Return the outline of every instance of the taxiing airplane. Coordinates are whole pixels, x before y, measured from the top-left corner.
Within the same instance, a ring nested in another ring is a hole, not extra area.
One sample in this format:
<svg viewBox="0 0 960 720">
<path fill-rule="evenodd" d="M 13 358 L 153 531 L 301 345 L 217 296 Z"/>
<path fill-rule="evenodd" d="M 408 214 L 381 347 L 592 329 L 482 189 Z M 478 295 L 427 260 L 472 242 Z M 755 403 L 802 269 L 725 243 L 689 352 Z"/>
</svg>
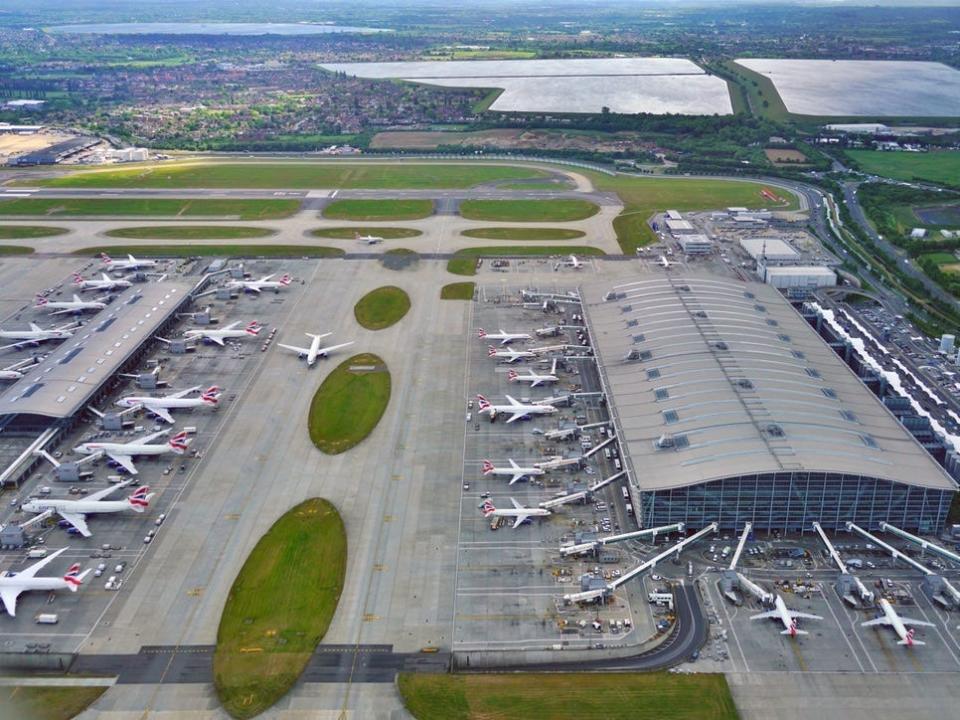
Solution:
<svg viewBox="0 0 960 720">
<path fill-rule="evenodd" d="M 32 322 L 29 330 L 0 330 L 0 339 L 10 339 L 19 341 L 10 345 L 0 347 L 0 349 L 18 348 L 30 345 L 37 345 L 42 342 L 53 340 L 62 340 L 72 337 L 73 333 L 71 330 L 77 327 L 77 323 L 72 322 L 49 330 L 44 330 Z"/>
<path fill-rule="evenodd" d="M 511 479 L 508 484 L 512 485 L 524 478 L 536 476 L 544 475 L 545 471 L 541 468 L 536 466 L 526 467 L 521 467 L 513 459 L 507 459 L 511 466 L 498 468 L 489 460 L 483 460 L 482 465 L 482 471 L 484 475 L 509 475 Z"/>
<path fill-rule="evenodd" d="M 103 499 L 117 490 L 128 485 L 127 481 L 98 491 L 81 500 L 36 498 L 22 505 L 23 510 L 34 513 L 50 512 L 58 515 L 78 531 L 84 538 L 92 536 L 86 521 L 86 515 L 93 514 L 114 513 L 131 511 L 142 514 L 149 506 L 150 500 L 156 495 L 146 486 L 140 487 L 125 499 L 112 501 Z"/>
<path fill-rule="evenodd" d="M 83 443 L 74 448 L 74 452 L 85 455 L 100 453 L 104 454 L 124 468 L 128 472 L 133 475 L 139 474 L 131 458 L 137 456 L 157 456 L 169 453 L 183 455 L 192 440 L 185 431 L 181 431 L 162 444 L 151 444 L 152 441 L 170 431 L 162 430 L 127 443 L 93 442 Z"/>
<path fill-rule="evenodd" d="M 170 412 L 171 409 L 202 407 L 217 407 L 221 390 L 218 386 L 212 386 L 202 392 L 199 397 L 186 397 L 199 390 L 202 386 L 196 386 L 191 388 L 159 397 L 133 395 L 124 397 L 117 401 L 116 405 L 127 408 L 142 408 L 166 422 L 172 425 L 175 421 Z"/>
<path fill-rule="evenodd" d="M 332 346 L 324 347 L 320 347 L 320 341 L 333 333 L 316 334 L 306 333 L 304 334 L 312 340 L 309 348 L 301 347 L 278 343 L 278 346 L 298 353 L 300 358 L 306 360 L 308 367 L 313 367 L 318 357 L 326 358 L 331 352 L 355 344 L 352 341 Z"/>
<path fill-rule="evenodd" d="M 531 388 L 539 386 L 543 384 L 550 384 L 558 382 L 559 378 L 555 375 L 556 369 L 556 360 L 554 360 L 550 373 L 546 374 L 539 374 L 531 370 L 527 373 L 522 375 L 514 370 L 508 370 L 507 377 L 509 382 L 529 382 Z"/>
<path fill-rule="evenodd" d="M 232 290 L 251 292 L 259 294 L 265 289 L 271 289 L 277 294 L 281 289 L 290 285 L 292 278 L 289 274 L 284 274 L 280 279 L 275 281 L 270 279 L 275 275 L 271 274 L 263 277 L 259 280 L 235 280 L 227 283 L 227 287 Z"/>
<path fill-rule="evenodd" d="M 517 351 L 510 349 L 498 349 L 493 346 L 488 346 L 488 357 L 505 361 L 511 363 L 521 359 L 529 359 L 537 357 L 537 353 L 529 351 Z"/>
<path fill-rule="evenodd" d="M 28 371 L 40 362 L 32 358 L 28 358 L 1 369 L 0 370 L 0 381 L 15 381 L 23 378 L 27 371 Z"/>
<path fill-rule="evenodd" d="M 512 509 L 497 509 L 489 499 L 484 502 L 481 508 L 484 518 L 495 517 L 505 517 L 514 518 L 513 529 L 517 529 L 520 525 L 534 517 L 545 517 L 552 514 L 549 509 L 541 508 L 531 508 L 523 506 L 511 496 Z"/>
<path fill-rule="evenodd" d="M 80 572 L 80 564 L 76 563 L 70 566 L 65 574 L 59 577 L 53 576 L 37 577 L 37 573 L 56 559 L 69 548 L 62 548 L 27 568 L 18 572 L 7 572 L 0 575 L 0 598 L 8 615 L 15 618 L 17 601 L 21 593 L 32 591 L 38 591 L 49 592 L 66 589 L 75 593 L 90 570 Z"/>
<path fill-rule="evenodd" d="M 360 242 L 364 242 L 369 245 L 379 244 L 379 243 L 383 242 L 384 238 L 379 236 L 367 235 L 360 235 L 359 233 L 355 232 L 354 236 L 356 240 Z"/>
<path fill-rule="evenodd" d="M 527 418 L 534 415 L 546 415 L 558 412 L 557 408 L 548 404 L 527 404 L 521 403 L 509 395 L 505 395 L 509 405 L 493 405 L 482 395 L 477 394 L 479 413 L 488 413 L 493 421 L 500 412 L 510 414 L 506 422 L 508 424 L 520 419 Z"/>
<path fill-rule="evenodd" d="M 74 273 L 74 283 L 81 292 L 89 290 L 104 291 L 111 291 L 125 289 L 131 287 L 132 283 L 125 279 L 112 279 L 105 273 L 101 273 L 101 279 L 85 279 L 78 273 Z"/>
<path fill-rule="evenodd" d="M 243 329 L 238 327 L 242 321 L 237 321 L 219 329 L 208 328 L 187 330 L 184 334 L 187 340 L 200 340 L 213 342 L 221 346 L 225 345 L 225 340 L 234 338 L 241 339 L 252 336 L 254 337 L 258 335 L 262 328 L 256 320 L 249 322 Z"/>
<path fill-rule="evenodd" d="M 153 260 L 138 260 L 132 254 L 128 254 L 127 260 L 115 260 L 111 258 L 105 253 L 101 253 L 101 258 L 108 271 L 116 271 L 137 270 L 145 268 L 152 268 L 157 265 L 157 261 Z"/>
<path fill-rule="evenodd" d="M 926 645 L 921 641 L 913 639 L 915 631 L 912 627 L 908 630 L 906 626 L 919 626 L 934 627 L 933 623 L 900 616 L 886 598 L 879 598 L 879 604 L 883 614 L 880 618 L 860 623 L 862 627 L 867 627 L 883 625 L 892 627 L 900 639 L 897 644 L 910 647 Z"/>
<path fill-rule="evenodd" d="M 485 339 L 490 341 L 499 340 L 501 346 L 507 345 L 515 341 L 526 341 L 532 339 L 530 335 L 525 333 L 508 333 L 501 329 L 498 333 L 488 333 L 482 328 L 478 328 L 478 336 L 481 340 Z"/>
<path fill-rule="evenodd" d="M 751 616 L 750 620 L 769 619 L 775 619 L 780 621 L 785 628 L 780 634 L 795 637 L 799 635 L 805 635 L 809 633 L 798 629 L 796 620 L 800 619 L 823 620 L 821 616 L 791 610 L 786 607 L 785 603 L 780 595 L 776 595 L 774 609 L 768 612 L 763 613 Z"/>
<path fill-rule="evenodd" d="M 52 315 L 57 315 L 69 313 L 79 313 L 87 311 L 98 311 L 102 310 L 106 307 L 106 303 L 101 299 L 86 301 L 81 299 L 78 295 L 74 294 L 72 301 L 49 301 L 45 297 L 37 295 L 35 308 L 42 309 L 53 310 Z"/>
</svg>

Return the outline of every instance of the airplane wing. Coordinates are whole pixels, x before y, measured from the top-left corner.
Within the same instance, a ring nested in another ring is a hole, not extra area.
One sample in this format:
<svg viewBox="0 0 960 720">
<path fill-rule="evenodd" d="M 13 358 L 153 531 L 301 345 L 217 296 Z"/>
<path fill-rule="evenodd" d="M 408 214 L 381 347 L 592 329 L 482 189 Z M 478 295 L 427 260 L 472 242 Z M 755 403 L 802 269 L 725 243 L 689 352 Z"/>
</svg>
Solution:
<svg viewBox="0 0 960 720">
<path fill-rule="evenodd" d="M 10 587 L 0 589 L 0 597 L 8 615 L 14 618 L 16 611 L 16 605 L 19 594 L 23 591 Z"/>
<path fill-rule="evenodd" d="M 223 327 L 222 330 L 230 330 L 234 329 L 238 327 L 240 323 L 240 321 L 236 321 L 232 323 Z"/>
<path fill-rule="evenodd" d="M 519 481 L 519 480 L 523 478 L 525 473 L 520 472 L 518 473 L 514 473 L 509 481 L 508 485 L 512 485 Z"/>
<path fill-rule="evenodd" d="M 509 462 L 512 468 L 516 470 L 517 469 L 519 469 L 519 465 L 512 459 L 509 459 Z"/>
<path fill-rule="evenodd" d="M 32 322 L 28 325 L 30 325 L 30 330 L 34 332 L 42 332 L 42 330 L 39 326 Z"/>
<path fill-rule="evenodd" d="M 526 514 L 517 516 L 513 525 L 511 529 L 517 529 L 527 518 Z"/>
<path fill-rule="evenodd" d="M 278 346 L 307 356 L 310 352 L 310 348 L 305 348 L 289 345 L 278 343 Z"/>
<path fill-rule="evenodd" d="M 324 348 L 318 351 L 318 355 L 326 355 L 333 351 L 352 345 L 354 341 L 349 342 L 340 344 Z"/>
<path fill-rule="evenodd" d="M 63 309 L 52 312 L 51 315 L 59 315 L 73 312 L 76 310 L 72 308 L 65 308 L 67 309 Z"/>
<path fill-rule="evenodd" d="M 226 346 L 223 338 L 219 336 L 206 334 L 203 336 L 221 346 Z"/>
<path fill-rule="evenodd" d="M 525 417 L 526 413 L 524 412 L 517 412 L 512 414 L 510 418 L 506 420 L 506 424 L 509 424 L 521 418 Z"/>
<path fill-rule="evenodd" d="M 260 282 L 266 282 L 270 280 L 271 280 L 271 278 L 275 276 L 275 273 L 273 273 L 262 277 L 259 281 Z"/>
<path fill-rule="evenodd" d="M 164 429 L 153 433 L 152 433 L 144 437 L 133 440 L 128 443 L 128 445 L 137 444 L 148 444 L 160 437 L 168 434 L 170 430 Z"/>
<path fill-rule="evenodd" d="M 16 576 L 19 578 L 32 578 L 42 569 L 62 554 L 67 548 L 63 548 L 52 553 L 45 558 L 25 569 L 18 572 Z"/>
<path fill-rule="evenodd" d="M 537 377 L 538 378 L 534 379 L 531 385 L 531 388 L 534 388 L 540 385 L 542 381 L 541 378 Z"/>
<path fill-rule="evenodd" d="M 261 293 L 261 288 L 258 284 L 249 283 L 244 285 L 245 289 L 257 293 Z"/>
<path fill-rule="evenodd" d="M 138 474 L 130 456 L 111 453 L 107 453 L 108 457 L 109 457 L 120 465 L 131 474 L 134 475 Z"/>
<path fill-rule="evenodd" d="M 906 617 L 901 616 L 900 619 L 902 623 L 906 626 L 916 626 L 935 627 L 934 623 L 913 619 Z"/>
<path fill-rule="evenodd" d="M 179 399 L 185 397 L 190 394 L 201 389 L 201 386 L 195 386 L 184 390 L 171 394 L 165 397 L 171 399 Z"/>
<path fill-rule="evenodd" d="M 750 617 L 751 620 L 772 619 L 779 619 L 780 615 L 778 611 L 775 610 L 767 612 L 758 614 Z"/>
<path fill-rule="evenodd" d="M 162 407 L 147 405 L 145 403 L 144 407 L 150 412 L 170 424 L 174 424 L 176 422 L 168 409 Z"/>
<path fill-rule="evenodd" d="M 525 509 L 523 505 L 519 503 L 516 499 L 511 497 L 510 499 L 512 504 L 513 504 L 514 509 L 521 510 Z"/>
<path fill-rule="evenodd" d="M 789 616 L 794 619 L 802 619 L 821 620 L 824 619 L 820 616 L 813 614 L 806 613 L 788 610 Z"/>
<path fill-rule="evenodd" d="M 889 623 L 886 617 L 882 616 L 873 620 L 860 623 L 862 627 L 872 627 L 877 626 L 888 625 Z"/>
<path fill-rule="evenodd" d="M 108 496 L 118 490 L 130 484 L 128 481 L 123 483 L 119 483 L 102 489 L 90 494 L 83 499 L 86 501 L 98 501 Z"/>
<path fill-rule="evenodd" d="M 517 406 L 522 405 L 516 399 L 509 395 L 505 396 L 510 405 Z"/>
<path fill-rule="evenodd" d="M 90 532 L 83 514 L 68 512 L 59 512 L 58 514 L 71 525 L 78 530 L 83 537 L 91 537 L 92 533 Z"/>
</svg>

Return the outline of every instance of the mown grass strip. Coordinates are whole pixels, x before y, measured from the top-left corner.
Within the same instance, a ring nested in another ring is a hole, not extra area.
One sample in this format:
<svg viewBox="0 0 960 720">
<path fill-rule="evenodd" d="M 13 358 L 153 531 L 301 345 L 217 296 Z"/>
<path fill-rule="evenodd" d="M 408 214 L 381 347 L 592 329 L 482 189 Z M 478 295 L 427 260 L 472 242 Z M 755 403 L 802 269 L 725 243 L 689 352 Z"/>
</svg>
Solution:
<svg viewBox="0 0 960 720">
<path fill-rule="evenodd" d="M 347 227 L 319 228 L 310 231 L 311 236 L 336 239 L 354 239 L 357 235 L 377 237 L 385 239 L 396 239 L 416 237 L 422 235 L 422 231 L 412 228 L 393 227 L 359 226 L 345 226 Z"/>
<path fill-rule="evenodd" d="M 70 231 L 66 228 L 49 226 L 4 225 L 0 225 L 0 239 L 26 239 L 46 237 L 51 237 L 65 234 Z"/>
<path fill-rule="evenodd" d="M 563 228 L 515 227 L 491 227 L 489 228 L 475 228 L 462 231 L 463 236 L 474 238 L 497 240 L 543 241 L 567 240 L 582 238 L 587 234 L 579 230 Z"/>
<path fill-rule="evenodd" d="M 460 203 L 460 215 L 466 219 L 484 221 L 525 222 L 565 222 L 583 220 L 596 214 L 600 210 L 597 205 L 589 201 L 574 199 L 547 199 L 543 200 L 465 200 Z"/>
<path fill-rule="evenodd" d="M 383 286 L 368 293 L 356 303 L 354 310 L 355 318 L 360 325 L 370 330 L 380 330 L 391 326 L 400 321 L 409 311 L 411 304 L 408 294 L 400 288 L 395 286 Z"/>
<path fill-rule="evenodd" d="M 250 199 L 238 200 L 222 199 L 115 198 L 20 198 L 0 201 L 0 215 L 12 216 L 17 215 L 54 217 L 134 217 L 230 217 L 242 220 L 258 220 L 284 218 L 294 214 L 300 207 L 300 200 Z"/>
<path fill-rule="evenodd" d="M 337 200 L 326 206 L 323 211 L 323 217 L 328 219 L 360 221 L 407 221 L 420 219 L 428 217 L 433 213 L 433 202 L 429 200 L 418 199 L 410 200 Z"/>
<path fill-rule="evenodd" d="M 472 282 L 461 282 L 444 285 L 441 289 L 440 300 L 472 300 L 475 292 L 476 283 Z"/>
<path fill-rule="evenodd" d="M 71 720 L 88 708 L 107 690 L 107 686 L 0 686 L 0 718 L 12 720 Z"/>
<path fill-rule="evenodd" d="M 273 235 L 277 231 L 267 228 L 245 226 L 166 225 L 168 226 L 147 226 L 120 228 L 107 231 L 106 236 L 130 239 L 157 239 L 161 240 L 182 239 L 219 240 L 234 239 L 257 238 Z"/>
<path fill-rule="evenodd" d="M 311 439 L 318 449 L 328 454 L 338 454 L 350 449 L 366 438 L 374 429 L 385 411 L 390 399 L 391 389 L 391 376 L 384 361 L 376 355 L 367 353 L 353 356 L 342 363 L 328 375 L 314 396 L 310 409 L 308 425 Z"/>
</svg>

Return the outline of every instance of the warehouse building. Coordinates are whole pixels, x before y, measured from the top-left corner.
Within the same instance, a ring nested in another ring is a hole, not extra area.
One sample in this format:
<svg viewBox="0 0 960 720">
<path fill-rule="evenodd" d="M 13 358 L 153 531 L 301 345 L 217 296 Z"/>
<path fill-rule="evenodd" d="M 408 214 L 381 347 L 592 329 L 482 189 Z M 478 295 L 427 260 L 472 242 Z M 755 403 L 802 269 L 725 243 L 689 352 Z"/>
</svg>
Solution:
<svg viewBox="0 0 960 720">
<path fill-rule="evenodd" d="M 684 254 L 690 256 L 707 255 L 713 252 L 713 244 L 709 238 L 703 234 L 682 235 L 678 239 L 680 246 Z"/>
<path fill-rule="evenodd" d="M 696 229 L 689 220 L 677 219 L 672 219 L 668 217 L 663 221 L 667 229 L 671 234 L 676 236 L 695 233 Z"/>
<path fill-rule="evenodd" d="M 750 256 L 755 262 L 762 263 L 796 262 L 799 258 L 799 253 L 783 240 L 778 238 L 758 238 L 744 238 L 739 241 L 740 245 Z"/>
<path fill-rule="evenodd" d="M 956 485 L 946 472 L 778 291 L 770 285 L 711 277 L 649 276 L 624 285 L 594 284 L 583 288 L 585 311 L 611 413 L 624 454 L 638 520 L 646 527 L 682 522 L 697 528 L 715 520 L 723 529 L 738 529 L 750 520 L 760 530 L 801 531 L 817 520 L 827 529 L 841 529 L 848 520 L 875 529 L 880 521 L 928 533 L 942 529 Z"/>
<path fill-rule="evenodd" d="M 765 282 L 778 289 L 786 291 L 797 290 L 810 290 L 823 287 L 831 287 L 837 285 L 837 274 L 827 266 L 808 266 L 804 265 L 790 266 L 767 266 L 761 265 L 758 269 Z"/>
</svg>

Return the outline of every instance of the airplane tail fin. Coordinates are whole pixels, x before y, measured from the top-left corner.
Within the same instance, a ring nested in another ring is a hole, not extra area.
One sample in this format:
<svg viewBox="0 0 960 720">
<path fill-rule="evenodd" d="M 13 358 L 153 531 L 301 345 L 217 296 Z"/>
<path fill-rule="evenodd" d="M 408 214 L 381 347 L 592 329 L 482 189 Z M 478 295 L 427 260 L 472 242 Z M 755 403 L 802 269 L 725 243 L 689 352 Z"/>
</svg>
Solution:
<svg viewBox="0 0 960 720">
<path fill-rule="evenodd" d="M 280 284 L 286 286 L 290 285 L 292 278 L 290 274 L 285 274 L 279 279 Z"/>
<path fill-rule="evenodd" d="M 40 295 L 36 295 L 36 307 L 42 307 L 48 304 L 48 300 L 44 297 Z"/>
<path fill-rule="evenodd" d="M 491 461 L 487 460 L 483 460 L 482 465 L 482 471 L 484 475 L 488 475 L 494 471 L 495 467 Z"/>
<path fill-rule="evenodd" d="M 810 634 L 806 631 L 798 629 L 794 627 L 795 628 L 786 629 L 781 631 L 780 634 L 783 635 L 797 636 L 800 635 L 806 635 Z"/>
<path fill-rule="evenodd" d="M 478 331 L 478 337 L 481 339 L 486 338 L 487 334 L 483 328 L 479 328 Z"/>
<path fill-rule="evenodd" d="M 490 500 L 486 500 L 483 504 L 481 510 L 484 517 L 488 517 L 492 515 L 496 510 L 495 506 Z"/>
<path fill-rule="evenodd" d="M 149 506 L 150 501 L 154 494 L 149 492 L 149 486 L 143 486 L 138 488 L 135 492 L 128 497 L 128 503 L 133 510 L 139 513 L 144 512 Z"/>
<path fill-rule="evenodd" d="M 75 285 L 76 284 L 82 284 L 84 281 L 84 279 L 80 273 L 75 272 L 73 275 Z"/>
<path fill-rule="evenodd" d="M 221 390 L 218 386 L 211 386 L 201 394 L 201 399 L 204 403 L 212 405 L 217 405 L 218 403 Z"/>
<path fill-rule="evenodd" d="M 262 328 L 258 321 L 254 320 L 247 325 L 244 332 L 253 336 L 257 336 Z"/>
<path fill-rule="evenodd" d="M 168 444 L 174 453 L 183 455 L 192 440 L 188 435 L 186 431 L 181 431 L 169 439 Z"/>
<path fill-rule="evenodd" d="M 111 264 L 112 260 L 109 255 L 104 252 L 103 251 L 100 255 L 101 260 L 107 264 Z"/>
<path fill-rule="evenodd" d="M 514 370 L 509 370 L 507 374 L 508 381 L 513 382 L 519 377 L 518 373 Z"/>
<path fill-rule="evenodd" d="M 81 574 L 80 569 L 81 566 L 78 562 L 69 567 L 67 573 L 63 576 L 63 580 L 67 583 L 69 589 L 73 592 L 75 592 L 81 584 L 88 571 Z"/>
<path fill-rule="evenodd" d="M 482 395 L 478 394 L 477 397 L 479 411 L 483 411 L 490 410 L 491 406 L 488 400 Z"/>
<path fill-rule="evenodd" d="M 915 630 L 911 628 L 907 632 L 905 638 L 897 643 L 898 645 L 907 646 L 911 647 L 917 645 L 925 645 L 924 641 L 918 641 L 914 639 L 915 634 Z"/>
</svg>

